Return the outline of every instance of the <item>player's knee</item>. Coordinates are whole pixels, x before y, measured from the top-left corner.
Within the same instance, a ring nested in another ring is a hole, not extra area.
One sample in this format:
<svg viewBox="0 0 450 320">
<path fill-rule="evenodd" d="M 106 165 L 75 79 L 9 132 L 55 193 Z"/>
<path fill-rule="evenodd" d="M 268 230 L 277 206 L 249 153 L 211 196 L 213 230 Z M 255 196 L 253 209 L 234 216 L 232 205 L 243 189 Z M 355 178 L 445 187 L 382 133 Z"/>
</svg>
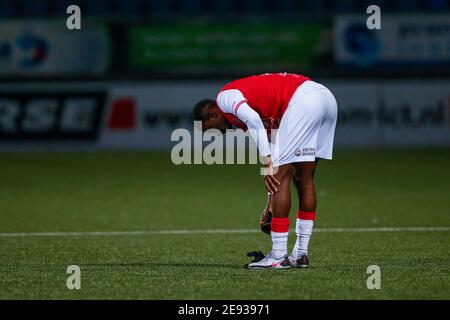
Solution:
<svg viewBox="0 0 450 320">
<path fill-rule="evenodd" d="M 290 165 L 286 165 L 279 168 L 274 176 L 280 183 L 289 183 L 292 178 L 294 172 L 293 167 L 289 166 Z"/>
<path fill-rule="evenodd" d="M 313 163 L 301 163 L 303 164 L 298 164 L 295 171 L 294 178 L 297 186 L 301 188 L 307 188 L 313 186 L 314 183 L 313 178 L 314 178 L 315 164 Z"/>
<path fill-rule="evenodd" d="M 312 173 L 302 172 L 300 173 L 296 173 L 295 177 L 294 177 L 296 181 L 296 184 L 299 188 L 304 189 L 308 188 L 314 185 L 313 177 Z"/>
</svg>

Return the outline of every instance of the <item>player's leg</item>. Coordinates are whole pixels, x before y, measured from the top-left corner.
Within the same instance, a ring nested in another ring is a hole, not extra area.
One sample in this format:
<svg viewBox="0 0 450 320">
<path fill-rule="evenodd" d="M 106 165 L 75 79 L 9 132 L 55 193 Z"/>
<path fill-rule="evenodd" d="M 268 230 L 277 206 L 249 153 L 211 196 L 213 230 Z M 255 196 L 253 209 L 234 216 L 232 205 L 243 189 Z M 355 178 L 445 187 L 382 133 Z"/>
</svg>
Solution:
<svg viewBox="0 0 450 320">
<path fill-rule="evenodd" d="M 291 207 L 290 184 L 294 170 L 294 166 L 291 164 L 287 164 L 279 167 L 276 174 L 273 176 L 280 182 L 280 186 L 278 186 L 278 192 L 272 195 L 271 199 L 273 214 L 271 225 L 272 251 L 263 260 L 249 264 L 248 268 L 290 268 L 290 263 L 287 257 L 288 249 L 289 221 L 289 212 Z"/>
<path fill-rule="evenodd" d="M 272 209 L 273 214 L 271 226 L 271 234 L 273 246 L 272 251 L 273 258 L 280 259 L 287 256 L 289 227 L 289 214 L 291 207 L 291 193 L 290 186 L 292 177 L 294 170 L 294 166 L 291 164 L 287 164 L 280 167 L 280 169 L 275 176 L 280 181 L 280 185 L 278 189 L 278 192 L 272 195 Z"/>
<path fill-rule="evenodd" d="M 298 209 L 302 208 L 301 207 L 301 201 L 302 195 L 301 190 L 300 179 L 300 175 L 298 174 L 294 174 L 292 180 L 297 192 L 298 198 Z M 315 162 L 315 167 L 313 171 L 313 179 L 315 174 L 319 160 L 317 159 Z M 270 209 L 272 208 L 270 207 L 269 207 Z"/>
<path fill-rule="evenodd" d="M 317 203 L 316 192 L 315 194 L 314 177 L 315 171 L 317 167 L 317 161 L 311 161 L 309 162 L 303 162 L 295 163 L 294 179 L 293 180 L 297 190 L 298 196 L 299 204 L 298 208 L 303 211 L 312 211 L 316 209 Z"/>
<path fill-rule="evenodd" d="M 316 214 L 317 199 L 314 181 L 314 175 L 317 164 L 317 162 L 301 162 L 295 164 L 295 175 L 294 180 L 298 192 L 299 202 L 299 207 L 296 220 L 296 231 L 297 239 L 290 258 L 291 262 L 295 262 L 296 267 L 309 267 L 308 254 L 308 248 L 313 229 L 313 226 Z"/>
<path fill-rule="evenodd" d="M 290 181 L 291 182 L 294 172 L 294 168 L 295 168 L 293 164 L 286 164 L 281 166 L 280 166 L 277 172 L 274 176 L 280 183 L 277 193 L 271 195 L 271 206 L 273 214 L 273 218 L 284 218 L 288 217 L 291 206 Z"/>
</svg>

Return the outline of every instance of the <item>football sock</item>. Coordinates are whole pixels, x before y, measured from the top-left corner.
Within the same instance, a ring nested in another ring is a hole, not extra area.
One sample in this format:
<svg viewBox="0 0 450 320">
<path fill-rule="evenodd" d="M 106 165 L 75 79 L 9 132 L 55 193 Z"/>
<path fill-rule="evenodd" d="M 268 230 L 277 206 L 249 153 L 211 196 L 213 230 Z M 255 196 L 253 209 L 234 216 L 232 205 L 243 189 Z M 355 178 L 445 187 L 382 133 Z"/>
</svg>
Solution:
<svg viewBox="0 0 450 320">
<path fill-rule="evenodd" d="M 289 218 L 277 218 L 273 217 L 271 224 L 271 234 L 273 246 L 272 249 L 272 257 L 275 259 L 280 259 L 287 255 L 288 236 L 289 232 Z"/>
<path fill-rule="evenodd" d="M 296 222 L 296 232 L 297 238 L 292 254 L 293 258 L 298 258 L 304 255 L 308 255 L 308 247 L 310 238 L 312 234 L 313 227 L 314 221 L 316 217 L 316 212 L 307 212 L 298 210 Z"/>
</svg>

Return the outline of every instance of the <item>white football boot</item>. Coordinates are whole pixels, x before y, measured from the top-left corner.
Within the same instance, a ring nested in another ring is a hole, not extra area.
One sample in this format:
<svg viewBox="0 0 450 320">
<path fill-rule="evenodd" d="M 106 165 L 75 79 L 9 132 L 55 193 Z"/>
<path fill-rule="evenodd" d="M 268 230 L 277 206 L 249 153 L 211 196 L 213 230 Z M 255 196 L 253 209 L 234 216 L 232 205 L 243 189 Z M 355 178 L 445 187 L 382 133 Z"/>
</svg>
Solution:
<svg viewBox="0 0 450 320">
<path fill-rule="evenodd" d="M 287 256 L 282 257 L 284 258 L 278 259 L 274 259 L 271 254 L 271 251 L 266 257 L 259 261 L 248 264 L 247 267 L 249 269 L 284 269 L 291 268 L 291 264 Z"/>
</svg>

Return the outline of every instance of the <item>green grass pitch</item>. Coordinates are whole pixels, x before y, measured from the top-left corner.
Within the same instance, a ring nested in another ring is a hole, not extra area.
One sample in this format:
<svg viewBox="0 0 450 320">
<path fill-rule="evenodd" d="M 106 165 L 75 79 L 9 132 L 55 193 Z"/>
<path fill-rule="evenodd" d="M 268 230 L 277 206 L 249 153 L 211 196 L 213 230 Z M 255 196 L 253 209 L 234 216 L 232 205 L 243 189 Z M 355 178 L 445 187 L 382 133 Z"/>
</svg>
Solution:
<svg viewBox="0 0 450 320">
<path fill-rule="evenodd" d="M 271 238 L 262 233 L 214 234 L 163 234 L 24 236 L 7 236 L 6 233 L 135 231 L 245 229 L 257 229 L 260 212 L 265 204 L 265 194 L 258 166 L 178 166 L 172 165 L 169 153 L 106 152 L 102 153 L 2 153 L 0 160 L 0 299 L 426 299 L 450 299 L 450 231 L 342 232 L 314 232 L 310 245 L 311 268 L 306 270 L 247 270 L 242 267 L 248 262 L 246 252 L 256 250 L 269 251 Z M 450 149 L 403 150 L 336 151 L 335 160 L 320 163 L 316 176 L 319 206 L 316 228 L 442 227 L 450 227 Z M 73 264 L 81 267 L 81 290 L 68 290 L 66 286 L 66 267 Z M 366 269 L 369 265 L 378 265 L 381 269 L 381 290 L 368 290 Z M 295 198 L 291 215 L 293 226 L 296 203 Z M 296 239 L 291 232 L 290 249 Z"/>
</svg>

